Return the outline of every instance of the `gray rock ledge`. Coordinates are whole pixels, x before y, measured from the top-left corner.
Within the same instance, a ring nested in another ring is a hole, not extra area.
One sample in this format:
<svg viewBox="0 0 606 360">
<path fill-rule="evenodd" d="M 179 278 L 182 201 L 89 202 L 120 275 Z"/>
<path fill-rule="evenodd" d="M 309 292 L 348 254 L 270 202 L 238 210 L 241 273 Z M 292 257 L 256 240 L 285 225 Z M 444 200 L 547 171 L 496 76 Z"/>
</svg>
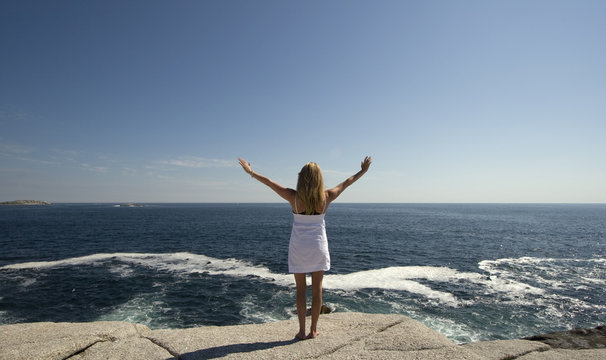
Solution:
<svg viewBox="0 0 606 360">
<path fill-rule="evenodd" d="M 14 200 L 16 201 L 12 201 L 0 202 L 0 205 L 7 206 L 41 206 L 39 205 L 46 206 L 51 205 L 51 203 L 46 201 L 34 200 Z"/>
<path fill-rule="evenodd" d="M 204 359 L 361 359 L 522 359 L 526 360 L 541 359 L 606 359 L 606 348 L 573 350 L 554 348 L 540 341 L 518 340 L 489 341 L 458 345 L 417 321 L 401 315 L 389 315 L 354 313 L 334 313 L 321 316 L 320 321 L 320 336 L 314 340 L 295 341 L 294 336 L 299 327 L 296 319 L 262 324 L 227 326 L 207 326 L 185 329 L 150 330 L 146 326 L 121 322 L 66 323 L 31 323 L 0 326 L 0 359 L 87 359 L 181 359 L 185 360 Z"/>
<path fill-rule="evenodd" d="M 549 345 L 554 348 L 569 349 L 583 349 L 606 348 L 606 327 L 605 325 L 590 329 L 577 329 L 568 331 L 551 333 L 524 338 L 524 339 L 536 341 L 540 341 Z"/>
</svg>

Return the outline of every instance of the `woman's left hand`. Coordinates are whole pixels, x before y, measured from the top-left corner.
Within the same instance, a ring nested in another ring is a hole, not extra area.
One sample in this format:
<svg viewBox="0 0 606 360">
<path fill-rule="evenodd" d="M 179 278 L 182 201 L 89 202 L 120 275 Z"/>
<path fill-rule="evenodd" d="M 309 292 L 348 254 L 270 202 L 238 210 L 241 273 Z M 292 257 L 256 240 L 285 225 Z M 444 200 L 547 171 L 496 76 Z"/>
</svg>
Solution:
<svg viewBox="0 0 606 360">
<path fill-rule="evenodd" d="M 361 164 L 361 168 L 364 173 L 367 172 L 371 164 L 372 160 L 372 159 L 370 156 L 366 156 L 364 160 L 363 160 Z"/>
<path fill-rule="evenodd" d="M 249 174 L 252 174 L 252 169 L 250 163 L 247 163 L 244 159 L 240 158 L 239 157 L 239 162 L 245 172 Z"/>
</svg>

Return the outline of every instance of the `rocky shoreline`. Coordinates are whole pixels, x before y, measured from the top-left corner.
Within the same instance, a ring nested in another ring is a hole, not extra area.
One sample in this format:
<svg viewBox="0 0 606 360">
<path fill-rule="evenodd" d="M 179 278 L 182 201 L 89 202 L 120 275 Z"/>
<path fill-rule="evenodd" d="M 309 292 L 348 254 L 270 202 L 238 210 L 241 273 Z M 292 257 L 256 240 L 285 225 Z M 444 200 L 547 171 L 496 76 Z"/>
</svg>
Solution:
<svg viewBox="0 0 606 360">
<path fill-rule="evenodd" d="M 5 206 L 43 206 L 52 205 L 50 202 L 38 200 L 16 200 L 12 201 L 0 202 L 0 205 Z"/>
<path fill-rule="evenodd" d="M 173 329 L 151 330 L 145 326 L 123 322 L 57 323 L 45 322 L 8 325 L 0 326 L 0 359 L 76 359 L 80 360 L 101 359 L 180 359 L 185 360 L 208 359 L 374 359 L 492 359 L 496 360 L 515 359 L 527 360 L 550 359 L 606 359 L 606 327 L 579 330 L 535 336 L 518 340 L 487 341 L 458 345 L 437 332 L 406 316 L 393 314 L 335 313 L 321 316 L 320 336 L 314 340 L 297 341 L 293 338 L 299 323 L 295 320 L 290 320 L 261 324 L 229 326 L 208 326 L 186 329 Z"/>
</svg>

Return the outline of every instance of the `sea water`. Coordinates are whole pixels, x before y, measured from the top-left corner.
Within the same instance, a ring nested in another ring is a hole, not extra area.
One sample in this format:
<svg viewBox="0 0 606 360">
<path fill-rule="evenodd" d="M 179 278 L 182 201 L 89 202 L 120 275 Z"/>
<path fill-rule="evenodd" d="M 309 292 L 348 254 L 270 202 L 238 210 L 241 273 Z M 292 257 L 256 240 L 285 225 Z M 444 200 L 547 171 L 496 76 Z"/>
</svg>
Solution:
<svg viewBox="0 0 606 360">
<path fill-rule="evenodd" d="M 287 204 L 145 204 L 141 207 L 116 207 L 112 204 L 57 204 L 41 207 L 0 207 L 0 324 L 42 321 L 77 321 L 118 320 L 145 324 L 152 328 L 183 328 L 206 325 L 226 325 L 268 322 L 296 318 L 293 275 L 288 274 L 287 257 L 292 214 Z M 580 327 L 591 327 L 606 323 L 606 205 L 481 204 L 334 204 L 330 206 L 326 218 L 332 264 L 324 279 L 324 303 L 337 312 L 398 313 L 417 319 L 458 343 L 492 339 L 508 339 Z"/>
</svg>

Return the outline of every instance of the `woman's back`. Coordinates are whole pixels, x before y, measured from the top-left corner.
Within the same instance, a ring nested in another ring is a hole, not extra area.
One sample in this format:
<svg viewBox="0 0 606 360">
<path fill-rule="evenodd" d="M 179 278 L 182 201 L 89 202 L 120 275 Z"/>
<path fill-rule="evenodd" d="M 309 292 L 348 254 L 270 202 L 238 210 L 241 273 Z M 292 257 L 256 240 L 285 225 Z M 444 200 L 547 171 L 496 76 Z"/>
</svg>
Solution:
<svg viewBox="0 0 606 360">
<path fill-rule="evenodd" d="M 308 211 L 304 203 L 297 193 L 294 198 L 294 202 L 293 213 L 301 215 L 317 215 L 324 214 L 327 209 L 327 196 L 324 197 L 324 203 L 319 205 L 312 211 Z"/>
</svg>

